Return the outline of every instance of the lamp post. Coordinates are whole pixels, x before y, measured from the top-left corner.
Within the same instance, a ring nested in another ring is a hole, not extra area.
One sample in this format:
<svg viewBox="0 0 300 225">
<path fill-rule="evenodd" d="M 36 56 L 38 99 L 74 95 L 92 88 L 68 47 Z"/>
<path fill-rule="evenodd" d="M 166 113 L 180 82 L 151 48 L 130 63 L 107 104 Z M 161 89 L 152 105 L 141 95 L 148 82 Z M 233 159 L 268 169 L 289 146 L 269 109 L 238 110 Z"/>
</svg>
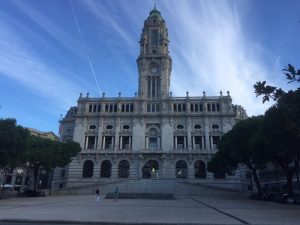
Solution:
<svg viewBox="0 0 300 225">
<path fill-rule="evenodd" d="M 39 177 L 39 189 L 42 189 L 43 185 L 44 187 L 45 176 L 47 173 L 46 169 L 42 169 L 41 171 L 41 175 L 43 175 Z"/>
</svg>

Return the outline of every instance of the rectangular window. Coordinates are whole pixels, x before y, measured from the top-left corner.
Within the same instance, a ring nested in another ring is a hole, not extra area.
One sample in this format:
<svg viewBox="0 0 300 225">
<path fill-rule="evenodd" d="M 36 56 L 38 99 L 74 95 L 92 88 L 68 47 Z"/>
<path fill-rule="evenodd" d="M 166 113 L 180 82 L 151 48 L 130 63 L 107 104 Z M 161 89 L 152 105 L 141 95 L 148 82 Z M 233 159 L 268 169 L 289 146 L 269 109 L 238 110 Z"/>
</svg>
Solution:
<svg viewBox="0 0 300 225">
<path fill-rule="evenodd" d="M 178 112 L 181 112 L 182 108 L 181 109 L 181 104 L 178 104 Z"/>
<path fill-rule="evenodd" d="M 158 138 L 156 137 L 149 137 L 149 149 L 158 149 Z"/>
<path fill-rule="evenodd" d="M 87 139 L 87 149 L 94 149 L 95 147 L 96 140 L 96 136 L 88 136 Z"/>
<path fill-rule="evenodd" d="M 106 136 L 103 138 L 104 144 L 104 149 L 112 149 L 113 147 L 113 136 Z"/>
<path fill-rule="evenodd" d="M 147 104 L 147 112 L 148 112 L 152 111 L 150 110 L 151 108 L 151 104 Z"/>
<path fill-rule="evenodd" d="M 130 147 L 130 137 L 128 136 L 122 136 L 122 144 L 121 149 L 129 149 Z"/>
<path fill-rule="evenodd" d="M 210 143 L 211 141 L 211 149 L 217 149 L 217 144 L 220 139 L 220 136 L 211 136 Z"/>
<path fill-rule="evenodd" d="M 152 78 L 151 81 L 152 81 L 152 85 L 151 90 L 152 88 L 151 97 L 153 98 L 157 97 L 155 95 L 155 90 L 156 92 L 155 88 L 156 90 L 155 82 L 156 84 L 155 79 L 156 78 Z"/>
<path fill-rule="evenodd" d="M 204 105 L 200 104 L 200 111 L 203 111 L 203 106 Z"/>
<path fill-rule="evenodd" d="M 193 112 L 194 110 L 194 104 L 190 104 L 190 111 Z"/>
<path fill-rule="evenodd" d="M 194 138 L 194 142 L 195 144 L 194 149 L 202 149 L 203 148 L 202 145 L 202 137 L 200 136 L 195 136 Z"/>
<path fill-rule="evenodd" d="M 220 111 L 220 105 L 221 104 L 217 103 L 217 111 Z"/>
<path fill-rule="evenodd" d="M 99 103 L 97 110 L 97 112 L 100 112 L 101 110 L 101 105 Z"/>
<path fill-rule="evenodd" d="M 93 108 L 93 112 L 96 112 L 96 107 L 98 106 L 94 105 Z"/>
<path fill-rule="evenodd" d="M 212 104 L 212 111 L 215 112 L 216 110 L 216 105 L 214 104 Z"/>
<path fill-rule="evenodd" d="M 177 136 L 177 149 L 184 149 L 184 136 Z"/>
<path fill-rule="evenodd" d="M 148 104 L 147 105 L 147 112 L 159 112 L 160 110 L 159 104 L 154 103 L 150 103 Z"/>
<path fill-rule="evenodd" d="M 151 95 L 151 79 L 149 76 L 147 80 L 148 84 L 148 96 L 150 99 Z"/>
<path fill-rule="evenodd" d="M 173 111 L 176 112 L 177 112 L 177 104 L 174 104 L 173 107 Z"/>
<path fill-rule="evenodd" d="M 151 30 L 151 45 L 157 46 L 158 44 L 158 30 Z"/>
<path fill-rule="evenodd" d="M 207 110 L 210 111 L 211 111 L 211 106 L 209 102 L 207 105 Z"/>
</svg>

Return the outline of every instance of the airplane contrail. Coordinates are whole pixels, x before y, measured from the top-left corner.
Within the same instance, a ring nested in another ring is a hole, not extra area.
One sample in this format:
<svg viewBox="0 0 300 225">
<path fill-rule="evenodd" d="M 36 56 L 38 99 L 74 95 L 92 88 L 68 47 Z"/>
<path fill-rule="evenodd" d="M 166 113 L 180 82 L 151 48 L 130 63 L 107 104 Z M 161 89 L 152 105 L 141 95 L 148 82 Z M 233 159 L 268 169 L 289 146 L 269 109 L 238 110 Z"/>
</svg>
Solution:
<svg viewBox="0 0 300 225">
<path fill-rule="evenodd" d="M 82 41 L 84 47 L 86 50 L 86 44 L 81 31 L 78 21 L 76 13 L 74 9 L 74 7 L 72 1 L 73 0 L 69 0 L 71 7 L 74 20 L 78 31 Z M 101 94 L 100 87 L 95 74 L 91 59 L 88 53 L 87 54 L 87 58 L 89 62 L 89 65 L 90 67 L 95 81 L 99 92 L 99 96 L 101 96 Z"/>
</svg>

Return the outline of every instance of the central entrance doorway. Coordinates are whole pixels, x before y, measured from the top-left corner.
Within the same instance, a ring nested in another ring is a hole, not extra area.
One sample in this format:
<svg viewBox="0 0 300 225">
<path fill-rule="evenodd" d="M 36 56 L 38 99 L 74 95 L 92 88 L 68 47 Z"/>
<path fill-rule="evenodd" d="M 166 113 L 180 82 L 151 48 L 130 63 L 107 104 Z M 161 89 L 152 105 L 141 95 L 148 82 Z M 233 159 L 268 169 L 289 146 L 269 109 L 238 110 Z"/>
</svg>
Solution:
<svg viewBox="0 0 300 225">
<path fill-rule="evenodd" d="M 144 166 L 142 170 L 143 176 L 144 179 L 157 178 L 159 177 L 159 164 L 158 162 L 154 160 L 151 160 L 147 162 Z"/>
</svg>

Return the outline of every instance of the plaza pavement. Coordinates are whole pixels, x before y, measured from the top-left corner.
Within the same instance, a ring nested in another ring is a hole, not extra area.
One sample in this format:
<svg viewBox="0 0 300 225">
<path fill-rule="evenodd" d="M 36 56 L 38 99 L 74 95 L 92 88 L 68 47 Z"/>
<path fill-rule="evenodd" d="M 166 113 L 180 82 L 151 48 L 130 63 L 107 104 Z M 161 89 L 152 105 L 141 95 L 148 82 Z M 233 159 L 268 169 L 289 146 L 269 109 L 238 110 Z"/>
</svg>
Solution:
<svg viewBox="0 0 300 225">
<path fill-rule="evenodd" d="M 224 224 L 228 225 L 239 224 L 276 225 L 300 225 L 300 205 L 286 205 L 272 202 L 268 202 L 248 200 L 246 197 L 229 195 L 219 196 L 176 197 L 175 200 L 151 200 L 135 199 L 129 200 L 120 199 L 116 202 L 110 199 L 101 199 L 99 203 L 95 202 L 95 197 L 90 195 L 78 195 L 74 196 L 52 196 L 33 198 L 12 198 L 0 200 L 0 222 L 27 222 L 31 221 L 40 224 L 49 222 L 62 224 L 66 223 L 81 222 L 85 224 L 186 224 Z"/>
</svg>

